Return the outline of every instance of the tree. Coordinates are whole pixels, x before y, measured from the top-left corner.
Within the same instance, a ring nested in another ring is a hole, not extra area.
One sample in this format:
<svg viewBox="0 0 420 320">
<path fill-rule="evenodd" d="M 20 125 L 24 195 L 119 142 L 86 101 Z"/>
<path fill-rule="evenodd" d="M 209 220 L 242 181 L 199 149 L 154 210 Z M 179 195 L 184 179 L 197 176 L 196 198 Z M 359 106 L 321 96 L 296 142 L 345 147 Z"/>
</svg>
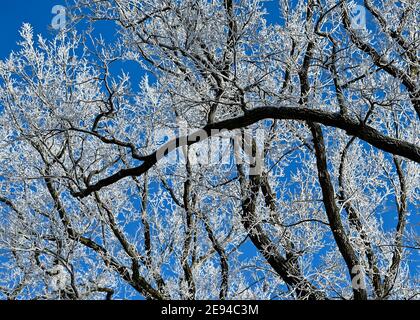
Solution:
<svg viewBox="0 0 420 320">
<path fill-rule="evenodd" d="M 34 38 L 31 26 L 23 25 L 21 50 L 0 63 L 1 144 L 0 153 L 0 296 L 9 299 L 103 299 L 140 297 L 154 299 L 417 299 L 419 290 L 413 264 L 418 261 L 419 239 L 416 233 L 420 175 L 419 119 L 420 115 L 418 13 L 419 1 L 362 0 L 368 23 L 364 29 L 354 25 L 355 2 L 328 0 L 280 0 L 278 17 L 270 17 L 262 0 L 114 0 L 96 1 L 76 0 L 71 7 L 72 24 L 52 39 Z M 98 23 L 112 23 L 117 36 L 105 40 L 95 32 Z M 143 76 L 139 84 L 134 82 L 125 68 L 134 64 L 129 70 Z"/>
</svg>

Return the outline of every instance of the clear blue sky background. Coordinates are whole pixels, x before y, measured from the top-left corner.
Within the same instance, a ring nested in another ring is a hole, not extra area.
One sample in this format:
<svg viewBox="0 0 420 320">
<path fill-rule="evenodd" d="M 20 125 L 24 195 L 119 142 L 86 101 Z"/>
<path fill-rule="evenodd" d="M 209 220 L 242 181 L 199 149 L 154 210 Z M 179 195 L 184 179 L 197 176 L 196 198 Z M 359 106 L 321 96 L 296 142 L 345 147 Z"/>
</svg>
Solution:
<svg viewBox="0 0 420 320">
<path fill-rule="evenodd" d="M 19 38 L 19 30 L 23 23 L 28 22 L 33 26 L 36 34 L 42 33 L 44 35 L 54 32 L 49 28 L 52 19 L 54 15 L 51 12 L 54 5 L 64 4 L 64 1 L 54 0 L 1 0 L 0 19 L 1 40 L 0 47 L 0 59 L 3 59 L 8 56 L 11 51 L 16 49 L 17 47 L 16 43 Z"/>
</svg>

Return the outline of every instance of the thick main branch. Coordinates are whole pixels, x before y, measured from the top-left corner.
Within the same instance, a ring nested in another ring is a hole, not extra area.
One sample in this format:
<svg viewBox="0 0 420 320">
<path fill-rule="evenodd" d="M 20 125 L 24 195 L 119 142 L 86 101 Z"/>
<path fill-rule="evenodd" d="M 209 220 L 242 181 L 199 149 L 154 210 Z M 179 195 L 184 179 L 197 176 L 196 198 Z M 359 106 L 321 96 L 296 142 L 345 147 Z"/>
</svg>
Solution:
<svg viewBox="0 0 420 320">
<path fill-rule="evenodd" d="M 82 198 L 86 197 L 93 193 L 113 184 L 129 176 L 141 176 L 157 163 L 163 157 L 178 148 L 187 145 L 189 146 L 215 135 L 219 134 L 221 130 L 233 130 L 246 127 L 265 119 L 291 120 L 315 122 L 327 126 L 341 129 L 347 132 L 350 136 L 354 136 L 381 150 L 392 154 L 401 156 L 413 161 L 420 163 L 420 147 L 412 143 L 387 136 L 376 129 L 360 121 L 339 114 L 306 108 L 278 107 L 261 107 L 248 111 L 245 115 L 235 118 L 208 125 L 194 133 L 188 136 L 179 137 L 165 144 L 154 152 L 144 158 L 144 162 L 140 165 L 136 167 L 121 170 L 116 173 L 93 184 L 78 192 L 73 192 L 74 196 Z"/>
</svg>

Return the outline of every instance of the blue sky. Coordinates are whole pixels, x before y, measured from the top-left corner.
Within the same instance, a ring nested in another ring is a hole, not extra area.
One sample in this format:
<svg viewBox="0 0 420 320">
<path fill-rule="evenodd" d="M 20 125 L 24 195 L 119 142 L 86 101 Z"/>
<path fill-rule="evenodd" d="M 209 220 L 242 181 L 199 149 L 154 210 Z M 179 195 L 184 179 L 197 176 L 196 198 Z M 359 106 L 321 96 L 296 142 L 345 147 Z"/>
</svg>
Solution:
<svg viewBox="0 0 420 320">
<path fill-rule="evenodd" d="M 45 35 L 54 31 L 49 29 L 53 15 L 51 12 L 53 6 L 59 4 L 63 4 L 65 1 L 51 0 L 3 0 L 1 4 L 0 17 L 1 41 L 2 40 L 0 47 L 0 58 L 2 59 L 8 56 L 11 51 L 17 48 L 16 42 L 19 37 L 19 30 L 23 23 L 28 22 L 34 27 L 35 33 L 41 33 Z"/>
</svg>

